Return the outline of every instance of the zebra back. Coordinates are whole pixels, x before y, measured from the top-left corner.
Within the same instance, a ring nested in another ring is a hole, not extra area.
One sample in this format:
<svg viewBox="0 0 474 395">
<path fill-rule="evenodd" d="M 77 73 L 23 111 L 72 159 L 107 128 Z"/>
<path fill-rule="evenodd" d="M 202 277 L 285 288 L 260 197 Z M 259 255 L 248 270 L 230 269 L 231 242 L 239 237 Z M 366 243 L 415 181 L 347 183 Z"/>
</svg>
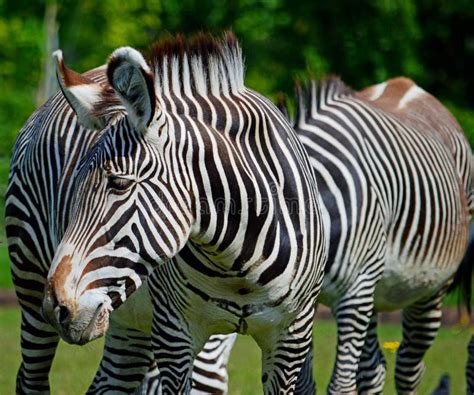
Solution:
<svg viewBox="0 0 474 395">
<path fill-rule="evenodd" d="M 474 172 L 472 152 L 461 128 L 455 119 L 439 101 L 406 78 L 397 78 L 358 92 L 352 90 L 336 77 L 329 77 L 317 83 L 311 79 L 306 87 L 296 86 L 296 109 L 294 126 L 310 157 L 316 179 L 331 226 L 326 285 L 338 280 L 340 287 L 348 287 L 360 261 L 365 263 L 376 250 L 388 260 L 387 267 L 400 261 L 415 265 L 433 265 L 434 270 L 446 270 L 452 274 L 463 256 L 467 244 L 469 216 L 473 214 Z M 370 247 L 370 243 L 387 239 L 387 244 Z M 287 116 L 286 103 L 280 97 L 280 107 Z"/>
</svg>

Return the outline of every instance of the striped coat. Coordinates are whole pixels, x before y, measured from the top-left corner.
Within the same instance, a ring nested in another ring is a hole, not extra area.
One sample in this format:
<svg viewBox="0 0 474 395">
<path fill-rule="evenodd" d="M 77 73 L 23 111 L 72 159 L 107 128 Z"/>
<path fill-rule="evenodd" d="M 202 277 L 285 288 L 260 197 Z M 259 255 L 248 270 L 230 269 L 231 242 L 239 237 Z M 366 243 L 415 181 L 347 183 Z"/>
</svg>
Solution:
<svg viewBox="0 0 474 395">
<path fill-rule="evenodd" d="M 376 338 L 376 312 L 404 308 L 404 336 L 397 358 L 396 382 L 399 393 L 414 391 L 422 376 L 424 354 L 432 342 L 439 326 L 441 301 L 466 249 L 469 230 L 469 219 L 474 209 L 474 170 L 472 153 L 460 126 L 448 111 L 432 96 L 405 78 L 397 78 L 355 93 L 336 78 L 324 80 L 318 85 L 311 80 L 305 93 L 298 88 L 295 128 L 310 157 L 330 229 L 329 257 L 320 302 L 331 306 L 338 323 L 338 342 L 336 362 L 329 388 L 329 393 L 374 392 L 382 391 L 385 374 L 385 363 Z"/>
<path fill-rule="evenodd" d="M 65 340 L 81 344 L 102 335 L 109 326 L 109 317 L 147 278 L 153 302 L 152 344 L 164 392 L 189 391 L 190 370 L 194 357 L 212 333 L 251 333 L 265 354 L 263 380 L 266 393 L 292 391 L 310 344 L 314 301 L 320 288 L 326 255 L 326 241 L 315 188 L 306 154 L 286 121 L 270 102 L 243 86 L 243 67 L 239 47 L 230 35 L 220 42 L 204 36 L 189 44 L 179 38 L 156 48 L 149 63 L 135 50 L 123 47 L 113 54 L 107 67 L 107 74 L 112 90 L 81 78 L 59 64 L 63 92 L 84 124 L 102 130 L 92 147 L 76 166 L 71 189 L 74 198 L 62 239 L 57 248 L 49 271 L 43 306 L 43 315 Z M 109 124 L 102 119 L 108 108 L 121 105 L 126 109 L 127 115 Z"/>
<path fill-rule="evenodd" d="M 52 326 L 45 322 L 40 311 L 47 277 L 55 251 L 67 227 L 69 215 L 76 199 L 73 187 L 72 178 L 80 161 L 89 151 L 100 135 L 94 123 L 102 125 L 112 125 L 125 114 L 125 108 L 117 102 L 115 107 L 109 106 L 106 113 L 93 117 L 91 122 L 82 114 L 76 114 L 63 93 L 59 92 L 33 114 L 19 133 L 11 159 L 10 174 L 6 202 L 6 225 L 13 281 L 22 312 L 21 333 L 22 363 L 18 372 L 16 389 L 18 393 L 46 392 L 50 390 L 48 377 L 59 337 Z M 112 315 L 110 328 L 106 335 L 103 359 L 88 392 L 92 394 L 110 391 L 133 393 L 153 364 L 150 337 L 151 302 L 148 295 L 147 287 L 143 287 L 141 301 L 129 303 L 121 309 L 119 315 Z M 230 337 L 224 343 L 218 335 L 210 341 L 196 360 L 193 375 L 195 393 L 207 392 L 227 393 L 227 373 L 225 369 L 229 352 L 235 337 Z M 67 76 L 59 77 L 68 81 L 95 83 L 108 86 L 104 66 L 77 76 L 71 70 Z M 154 374 L 148 374 L 146 386 L 152 387 L 156 381 Z"/>
</svg>

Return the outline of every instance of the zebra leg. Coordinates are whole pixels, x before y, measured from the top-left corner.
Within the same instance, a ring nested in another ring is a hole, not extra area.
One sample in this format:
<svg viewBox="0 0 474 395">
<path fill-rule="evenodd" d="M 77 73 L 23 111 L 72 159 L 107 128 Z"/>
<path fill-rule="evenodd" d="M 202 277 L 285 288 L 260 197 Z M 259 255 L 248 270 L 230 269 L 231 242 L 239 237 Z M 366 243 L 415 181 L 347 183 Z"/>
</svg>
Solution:
<svg viewBox="0 0 474 395">
<path fill-rule="evenodd" d="M 474 393 L 474 335 L 472 335 L 468 347 L 468 359 L 466 367 L 466 378 L 467 388 L 466 393 L 470 395 Z"/>
<path fill-rule="evenodd" d="M 38 307 L 33 309 L 22 303 L 21 334 L 21 342 L 22 362 L 17 374 L 16 389 L 16 394 L 50 394 L 49 378 L 48 378 L 59 339 L 57 334 L 52 327 L 43 320 Z"/>
<path fill-rule="evenodd" d="M 360 358 L 359 369 L 357 375 L 357 385 L 359 394 L 377 394 L 382 393 L 385 382 L 386 374 L 386 362 L 383 354 L 379 346 L 377 335 L 377 314 L 374 312 L 371 317 L 363 350 Z"/>
<path fill-rule="evenodd" d="M 195 358 L 211 335 L 201 326 L 191 327 L 189 321 L 184 318 L 178 308 L 174 304 L 176 295 L 170 295 L 158 285 L 164 282 L 160 279 L 155 282 L 152 275 L 149 282 L 152 297 L 153 311 L 151 341 L 154 355 L 160 374 L 161 393 L 165 395 L 172 394 L 189 394 L 192 387 L 192 369 Z"/>
<path fill-rule="evenodd" d="M 152 335 L 152 345 L 155 359 L 160 373 L 161 385 L 161 390 L 163 395 L 172 394 L 189 394 L 192 387 L 192 370 L 195 357 L 204 345 L 205 340 L 194 331 L 189 329 L 186 321 L 175 316 L 170 316 L 170 312 L 166 312 L 166 321 L 159 321 L 154 316 Z"/>
<path fill-rule="evenodd" d="M 235 333 L 230 335 L 216 335 L 212 336 L 198 355 L 195 360 L 192 375 L 193 387 L 191 391 L 191 395 L 197 395 L 210 394 L 223 395 L 228 392 L 228 384 L 227 365 L 233 345 L 237 336 Z M 155 362 L 152 367 L 145 377 L 136 393 L 141 395 L 157 393 L 159 387 L 160 379 L 159 372 Z"/>
<path fill-rule="evenodd" d="M 8 194 L 5 211 L 5 219 L 12 278 L 19 303 L 21 307 L 21 347 L 22 361 L 17 373 L 16 384 L 16 394 L 50 394 L 49 374 L 59 339 L 55 329 L 44 320 L 41 311 L 51 252 L 47 248 L 53 244 L 46 234 L 38 230 L 43 228 L 37 224 L 37 212 L 22 211 L 32 203 L 22 199 L 24 189 L 19 190 L 11 184 Z M 19 194 L 12 199 L 15 189 Z M 20 211 L 19 207 L 23 207 Z"/>
<path fill-rule="evenodd" d="M 149 335 L 133 329 L 122 327 L 111 319 L 111 325 L 106 334 L 103 356 L 99 368 L 93 381 L 87 392 L 89 394 L 120 393 L 134 393 L 136 389 L 146 376 L 152 382 L 158 373 L 157 369 L 153 369 L 153 355 L 151 349 L 151 343 Z"/>
<path fill-rule="evenodd" d="M 295 394 L 300 395 L 311 395 L 316 394 L 316 383 L 313 377 L 313 344 L 311 341 L 309 350 L 299 374 L 295 389 Z"/>
<path fill-rule="evenodd" d="M 336 314 L 337 328 L 338 334 L 336 360 L 331 379 L 328 388 L 328 393 L 333 394 L 357 394 L 357 375 L 359 362 L 364 345 L 370 320 L 373 313 L 374 301 L 374 291 L 376 280 L 367 276 L 360 276 L 361 281 L 358 281 L 354 286 L 351 291 L 346 293 L 340 300 L 337 306 Z"/>
<path fill-rule="evenodd" d="M 194 386 L 194 393 L 210 392 L 215 393 L 225 393 L 227 389 L 227 375 L 226 366 L 236 335 L 220 336 L 211 337 L 209 323 L 200 313 L 200 308 L 194 304 L 193 308 L 189 308 L 189 290 L 182 285 L 187 283 L 185 278 L 179 278 L 184 275 L 177 270 L 177 266 L 168 264 L 160 267 L 151 274 L 147 282 L 153 307 L 151 340 L 154 357 L 160 373 L 161 394 L 168 394 L 189 393 Z M 193 319 L 186 319 L 185 313 L 191 315 Z"/>
<path fill-rule="evenodd" d="M 446 292 L 446 288 L 444 288 L 433 297 L 419 301 L 403 310 L 403 339 L 397 354 L 395 373 L 395 381 L 398 394 L 414 394 L 417 386 L 420 382 L 425 369 L 423 361 L 424 354 L 432 344 L 441 324 L 441 310 L 442 300 Z"/>
<path fill-rule="evenodd" d="M 311 395 L 316 394 L 316 383 L 313 376 L 313 341 L 310 344 L 310 349 L 307 355 L 304 363 L 299 374 L 295 389 L 295 394 L 300 395 Z M 315 304 L 314 315 L 317 312 L 318 304 Z"/>
<path fill-rule="evenodd" d="M 314 313 L 314 305 L 312 304 L 304 309 L 293 323 L 287 329 L 275 328 L 271 327 L 264 333 L 260 333 L 254 337 L 262 351 L 262 379 L 264 394 L 294 394 L 299 374 L 306 360 L 311 347 L 312 339 L 312 332 Z"/>
<path fill-rule="evenodd" d="M 159 394 L 160 389 L 161 377 L 159 372 L 158 367 L 154 360 L 147 373 L 144 377 L 139 387 L 135 391 L 135 395 Z"/>
</svg>

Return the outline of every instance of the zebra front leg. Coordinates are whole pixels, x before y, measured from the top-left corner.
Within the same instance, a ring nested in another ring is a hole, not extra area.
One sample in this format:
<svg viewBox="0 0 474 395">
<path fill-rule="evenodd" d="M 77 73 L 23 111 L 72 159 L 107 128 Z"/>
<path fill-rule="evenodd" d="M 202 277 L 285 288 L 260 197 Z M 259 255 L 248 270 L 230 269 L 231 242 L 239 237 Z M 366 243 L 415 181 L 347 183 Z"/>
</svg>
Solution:
<svg viewBox="0 0 474 395">
<path fill-rule="evenodd" d="M 135 391 L 135 395 L 159 394 L 160 385 L 161 381 L 161 377 L 156 363 L 154 360 L 150 366 L 149 370 L 145 375 L 141 383 Z"/>
<path fill-rule="evenodd" d="M 364 345 L 370 320 L 373 313 L 374 301 L 374 292 L 376 281 L 372 278 L 360 275 L 360 279 L 354 285 L 351 290 L 344 295 L 338 303 L 336 311 L 337 331 L 337 347 L 335 364 L 330 382 L 328 386 L 328 394 L 357 394 L 357 374 L 361 355 Z"/>
<path fill-rule="evenodd" d="M 361 354 L 357 376 L 357 385 L 359 394 L 377 394 L 382 393 L 384 387 L 386 375 L 386 362 L 383 354 L 380 348 L 377 335 L 377 314 L 374 312 L 371 317 L 364 346 Z"/>
<path fill-rule="evenodd" d="M 216 335 L 212 336 L 198 355 L 195 360 L 192 375 L 193 387 L 190 394 L 195 395 L 213 394 L 220 395 L 228 394 L 228 381 L 227 366 L 231 350 L 237 336 L 235 333 L 230 335 Z M 135 394 L 141 394 L 141 395 L 157 393 L 160 382 L 160 377 L 158 369 L 154 361 L 153 364 Z"/>
<path fill-rule="evenodd" d="M 158 374 L 157 369 L 153 369 L 153 365 L 154 361 L 151 349 L 151 342 L 150 335 L 133 329 L 123 327 L 111 319 L 111 324 L 109 329 L 106 334 L 103 356 L 99 368 L 87 394 L 122 393 L 134 393 L 136 389 L 146 376 L 147 382 L 150 387 Z"/>
<path fill-rule="evenodd" d="M 295 395 L 311 395 L 316 394 L 316 383 L 314 379 L 313 372 L 313 341 L 310 344 L 310 349 L 308 353 L 297 380 L 295 391 Z M 314 315 L 317 312 L 318 304 L 315 304 Z"/>
<path fill-rule="evenodd" d="M 397 354 L 395 373 L 395 381 L 398 394 L 414 394 L 421 380 L 425 369 L 423 358 L 426 352 L 432 344 L 441 324 L 441 310 L 442 300 L 446 292 L 445 287 L 434 296 L 420 301 L 419 301 L 403 310 L 403 339 Z"/>
<path fill-rule="evenodd" d="M 191 330 L 189 326 L 189 321 L 184 318 L 181 308 L 188 312 L 187 288 L 180 288 L 180 281 L 171 282 L 170 279 L 176 277 L 175 266 L 165 265 L 150 275 L 148 283 L 153 310 L 152 319 L 152 348 L 156 364 L 160 373 L 161 387 L 162 394 L 188 393 L 193 386 L 192 394 L 198 394 L 203 392 L 221 394 L 226 393 L 228 380 L 226 367 L 236 335 L 220 336 L 214 336 L 209 339 L 210 334 L 207 330 L 205 321 L 199 313 L 200 309 L 195 306 L 191 309 L 191 315 L 195 314 L 198 319 L 195 329 Z M 141 384 L 142 389 L 150 388 L 150 384 L 145 381 Z M 191 386 L 191 369 L 193 382 Z M 156 387 L 156 381 L 151 386 Z"/>
<path fill-rule="evenodd" d="M 112 320 L 111 327 L 107 333 L 103 356 L 100 367 L 92 384 L 87 394 L 119 393 L 152 394 L 158 393 L 160 382 L 160 375 L 151 350 L 151 336 L 133 329 L 122 328 Z M 191 394 L 195 395 L 202 394 L 226 394 L 228 384 L 227 365 L 231 350 L 236 338 L 236 334 L 230 335 L 216 335 L 211 337 L 197 357 L 195 361 L 192 375 L 193 387 Z"/>
<path fill-rule="evenodd" d="M 194 335 L 194 332 L 189 329 L 186 321 L 175 317 L 170 317 L 168 312 L 168 316 L 164 321 L 154 318 L 153 322 L 152 339 L 152 345 L 156 362 L 160 373 L 161 385 L 161 390 L 163 395 L 172 394 L 189 394 L 192 387 L 192 370 L 195 357 L 198 352 L 202 348 L 205 341 Z"/>
<path fill-rule="evenodd" d="M 16 389 L 16 394 L 50 394 L 49 374 L 59 339 L 58 335 L 52 327 L 46 323 L 39 312 L 39 308 L 30 308 L 25 301 L 22 309 L 21 328 L 21 344 L 22 362 L 17 374 Z M 21 298 L 19 298 L 22 304 Z"/>
<path fill-rule="evenodd" d="M 316 394 L 316 383 L 313 376 L 313 345 L 312 341 L 311 341 L 309 350 L 299 374 L 298 377 L 295 389 L 295 395 L 311 395 Z"/>
<path fill-rule="evenodd" d="M 294 394 L 298 377 L 305 362 L 311 360 L 307 357 L 310 352 L 312 341 L 312 332 L 314 313 L 314 303 L 304 309 L 290 326 L 277 333 L 278 328 L 271 327 L 259 334 L 253 336 L 262 350 L 262 379 L 264 394 Z"/>
<path fill-rule="evenodd" d="M 155 283 L 150 280 L 150 289 L 152 297 L 153 308 L 152 331 L 151 338 L 154 357 L 160 373 L 161 385 L 161 395 L 189 394 L 192 387 L 192 369 L 195 358 L 202 349 L 210 334 L 205 332 L 202 327 L 191 328 L 189 323 L 182 315 L 174 303 L 187 304 L 184 300 L 176 301 L 181 295 L 177 289 L 174 295 L 168 294 L 155 284 L 164 283 L 160 280 Z"/>
</svg>

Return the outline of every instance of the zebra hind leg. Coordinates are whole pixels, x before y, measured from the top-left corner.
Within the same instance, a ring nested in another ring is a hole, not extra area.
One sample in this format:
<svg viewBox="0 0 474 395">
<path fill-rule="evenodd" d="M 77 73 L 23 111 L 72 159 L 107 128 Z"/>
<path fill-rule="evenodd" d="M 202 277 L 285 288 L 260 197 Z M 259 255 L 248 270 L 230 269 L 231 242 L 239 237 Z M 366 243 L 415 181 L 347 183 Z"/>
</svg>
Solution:
<svg viewBox="0 0 474 395">
<path fill-rule="evenodd" d="M 397 353 L 395 373 L 395 381 L 398 394 L 414 394 L 422 378 L 425 368 L 423 361 L 423 357 L 433 342 L 441 324 L 441 310 L 442 300 L 446 292 L 446 288 L 443 288 L 433 297 L 421 300 L 403 310 L 403 339 Z"/>
<path fill-rule="evenodd" d="M 377 335 L 377 314 L 374 312 L 371 318 L 367 332 L 367 335 L 360 359 L 359 368 L 357 375 L 357 386 L 359 394 L 378 394 L 382 393 L 384 387 L 386 375 L 386 362 L 383 354 L 379 346 Z"/>
</svg>

